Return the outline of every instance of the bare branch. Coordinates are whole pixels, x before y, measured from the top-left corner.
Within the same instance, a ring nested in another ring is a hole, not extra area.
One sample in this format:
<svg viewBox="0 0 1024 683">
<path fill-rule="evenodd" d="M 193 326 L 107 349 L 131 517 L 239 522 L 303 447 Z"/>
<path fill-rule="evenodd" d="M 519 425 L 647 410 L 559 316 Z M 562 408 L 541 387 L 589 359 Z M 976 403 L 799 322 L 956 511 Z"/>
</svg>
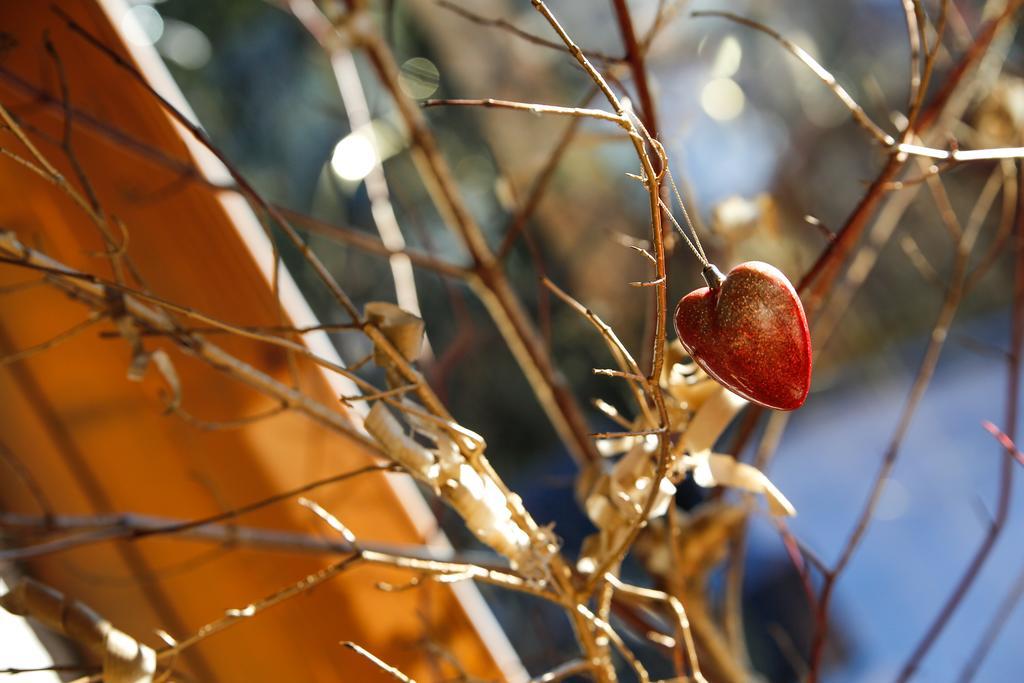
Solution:
<svg viewBox="0 0 1024 683">
<path fill-rule="evenodd" d="M 142 524 L 137 520 L 133 523 L 125 523 L 125 519 L 119 516 L 96 529 L 62 537 L 55 540 L 25 547 L 0 550 L 0 561 L 22 560 L 64 551 L 92 544 L 114 540 L 136 540 L 153 536 L 167 536 L 186 532 L 230 520 L 288 499 L 328 485 L 348 480 L 372 472 L 399 471 L 395 464 L 382 465 L 372 465 L 312 482 L 296 488 L 235 508 L 213 515 L 185 522 L 177 522 L 160 525 Z M 59 524 L 55 517 L 53 524 Z"/>
<path fill-rule="evenodd" d="M 53 348 L 71 339 L 106 317 L 105 312 L 93 311 L 87 318 L 48 340 L 11 354 L 0 357 L 0 367 L 29 358 L 36 354 Z"/>
<path fill-rule="evenodd" d="M 343 641 L 341 644 L 357 653 L 371 662 L 380 669 L 394 678 L 405 683 L 416 683 L 415 680 L 406 675 L 395 667 L 388 664 L 364 648 L 351 641 Z"/>
<path fill-rule="evenodd" d="M 768 26 L 755 21 L 729 12 L 715 11 L 698 11 L 690 14 L 695 18 L 706 17 L 719 17 L 752 28 L 768 35 L 809 68 L 833 93 L 849 110 L 856 122 L 860 125 L 880 143 L 889 148 L 896 144 L 896 140 L 880 128 L 846 90 L 840 85 L 832 74 L 803 49 Z"/>
<path fill-rule="evenodd" d="M 482 99 L 426 99 L 420 104 L 425 108 L 444 106 L 472 106 L 515 110 L 538 114 L 587 118 L 591 118 L 613 122 L 624 128 L 629 129 L 628 122 L 620 115 L 597 109 L 590 109 L 510 101 L 490 98 Z"/>
<path fill-rule="evenodd" d="M 490 19 L 479 15 L 468 10 L 461 6 L 447 0 L 436 0 L 439 6 L 456 14 L 478 25 L 499 28 L 525 41 L 548 48 L 564 52 L 566 51 L 565 47 L 560 43 L 542 38 L 521 29 L 505 19 Z M 584 53 L 596 60 L 609 63 L 621 63 L 625 59 L 601 52 L 587 49 Z"/>
</svg>

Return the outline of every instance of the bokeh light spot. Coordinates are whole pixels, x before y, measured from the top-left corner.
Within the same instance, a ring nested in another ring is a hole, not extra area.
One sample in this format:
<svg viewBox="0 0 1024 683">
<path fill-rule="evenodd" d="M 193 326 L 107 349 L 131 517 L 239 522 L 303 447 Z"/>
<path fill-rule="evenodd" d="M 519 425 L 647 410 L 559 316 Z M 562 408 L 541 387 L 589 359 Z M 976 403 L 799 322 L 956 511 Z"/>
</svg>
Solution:
<svg viewBox="0 0 1024 683">
<path fill-rule="evenodd" d="M 399 79 L 400 88 L 409 97 L 415 99 L 424 99 L 431 96 L 437 89 L 439 84 L 439 72 L 436 66 L 428 59 L 421 57 L 414 57 L 402 63 Z"/>
<path fill-rule="evenodd" d="M 140 46 L 147 46 L 152 45 L 160 39 L 164 31 L 164 20 L 156 9 L 149 5 L 137 5 L 125 11 L 121 18 L 120 24 L 123 35 L 130 43 Z"/>
<path fill-rule="evenodd" d="M 745 105 L 745 96 L 739 85 L 730 78 L 717 78 L 707 83 L 702 90 L 700 99 L 702 108 L 712 118 L 719 121 L 728 121 L 734 119 L 742 112 Z"/>
<path fill-rule="evenodd" d="M 360 181 L 366 177 L 380 160 L 376 149 L 369 137 L 360 131 L 354 131 L 338 142 L 334 149 L 330 163 L 332 169 L 337 176 L 346 181 Z"/>
<path fill-rule="evenodd" d="M 208 38 L 200 29 L 186 22 L 168 19 L 165 24 L 163 35 L 157 44 L 160 53 L 166 58 L 183 68 L 194 70 L 201 68 L 208 63 L 212 55 L 212 47 Z"/>
<path fill-rule="evenodd" d="M 712 76 L 716 78 L 729 78 L 736 74 L 739 69 L 742 58 L 742 48 L 740 43 L 734 36 L 730 35 L 724 38 L 721 43 L 715 56 L 711 71 Z"/>
</svg>

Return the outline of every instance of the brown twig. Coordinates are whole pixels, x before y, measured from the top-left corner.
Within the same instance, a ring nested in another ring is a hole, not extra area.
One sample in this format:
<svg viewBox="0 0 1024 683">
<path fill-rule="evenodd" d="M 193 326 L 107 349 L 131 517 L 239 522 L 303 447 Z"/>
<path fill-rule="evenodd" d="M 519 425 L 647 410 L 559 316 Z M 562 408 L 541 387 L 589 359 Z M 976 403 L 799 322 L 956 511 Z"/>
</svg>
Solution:
<svg viewBox="0 0 1024 683">
<path fill-rule="evenodd" d="M 233 626 L 241 621 L 251 618 L 278 604 L 308 591 L 330 579 L 344 572 L 360 561 L 360 554 L 355 554 L 308 575 L 299 581 L 242 608 L 226 610 L 224 616 L 203 626 L 194 634 L 158 652 L 158 660 L 166 660 L 175 657 L 187 649 Z"/>
<path fill-rule="evenodd" d="M 289 407 L 285 405 L 278 405 L 244 417 L 228 420 L 214 421 L 201 419 L 193 415 L 178 405 L 169 405 L 168 408 L 173 414 L 192 426 L 205 431 L 214 431 L 238 429 L 269 419 L 288 411 Z"/>
<path fill-rule="evenodd" d="M 923 27 L 918 20 L 922 13 L 920 0 L 902 0 L 902 6 L 904 11 L 907 30 L 910 55 L 910 72 L 908 94 L 908 104 L 907 109 L 908 113 L 914 110 L 922 84 L 922 75 L 920 66 L 921 44 Z"/>
<path fill-rule="evenodd" d="M 748 523 L 744 521 L 731 544 L 732 548 L 727 565 L 723 606 L 723 618 L 725 631 L 733 653 L 737 660 L 742 661 L 748 658 L 743 621 L 743 585 L 745 572 L 746 546 L 748 530 Z M 778 447 L 789 419 L 790 413 L 772 411 L 751 465 L 764 472 Z M 743 505 L 752 505 L 754 495 L 746 492 L 743 496 Z"/>
<path fill-rule="evenodd" d="M 628 124 L 623 116 L 603 110 L 520 102 L 487 98 L 481 99 L 428 99 L 421 102 L 421 107 L 428 108 L 442 106 L 469 106 L 515 110 L 538 114 L 598 119 L 612 122 L 628 130 Z"/>
<path fill-rule="evenodd" d="M 321 235 L 344 244 L 350 245 L 362 250 L 389 258 L 400 254 L 406 256 L 413 265 L 458 280 L 467 279 L 470 274 L 466 269 L 442 260 L 416 249 L 406 247 L 401 249 L 389 248 L 381 240 L 359 230 L 322 220 L 275 204 L 275 208 L 295 224 L 312 233 Z"/>
<path fill-rule="evenodd" d="M 573 676 L 593 670 L 593 663 L 578 659 L 566 662 L 552 669 L 537 677 L 531 679 L 530 683 L 557 683 Z"/>
<path fill-rule="evenodd" d="M 1024 596 L 1024 572 L 1021 572 L 1008 591 L 988 625 L 983 631 L 957 679 L 958 683 L 969 683 L 974 679 L 1012 614 Z"/>
<path fill-rule="evenodd" d="M 642 45 L 638 42 L 631 15 L 626 0 L 611 0 L 620 34 L 626 50 L 626 57 L 630 67 L 636 87 L 640 106 L 640 117 L 649 135 L 655 139 L 659 138 L 659 129 L 657 113 L 649 83 L 649 76 L 646 65 L 646 54 Z M 655 170 L 660 173 L 660 168 L 655 164 Z"/>
<path fill-rule="evenodd" d="M 464 203 L 434 138 L 426 124 L 421 108 L 403 95 L 399 83 L 399 69 L 386 43 L 372 30 L 358 30 L 351 21 L 340 30 L 356 30 L 351 37 L 364 49 L 384 88 L 390 93 L 409 132 L 413 145 L 413 157 L 442 217 L 460 239 L 472 257 L 474 275 L 469 282 L 486 307 L 552 423 L 577 460 L 582 463 L 595 463 L 600 458 L 587 435 L 586 423 L 577 403 L 547 354 L 543 341 L 526 314 L 505 273 L 496 260 L 475 220 Z"/>
<path fill-rule="evenodd" d="M 448 0 L 436 0 L 439 6 L 456 14 L 478 25 L 498 28 L 530 43 L 562 52 L 566 51 L 565 46 L 560 43 L 542 38 L 519 28 L 507 20 L 499 18 L 495 19 L 486 18 Z M 594 59 L 611 64 L 624 62 L 623 58 L 592 50 L 586 50 L 585 54 Z"/>
<path fill-rule="evenodd" d="M 25 248 L 13 238 L 0 232 L 0 251 L 30 255 L 29 258 L 0 256 L 0 262 L 19 267 L 46 273 L 65 283 L 75 281 L 89 285 L 91 295 L 98 296 L 109 289 L 158 307 L 213 326 L 236 335 L 287 349 L 306 358 L 314 363 L 352 380 L 357 386 L 375 392 L 375 387 L 347 368 L 312 352 L 304 345 L 281 336 L 269 335 L 223 321 L 189 307 L 176 304 L 157 296 L 86 273 L 47 263 L 48 259 L 37 252 Z M 169 335 L 182 333 L 177 327 L 168 326 L 159 328 Z M 152 321 L 146 320 L 147 324 L 153 325 Z"/>
<path fill-rule="evenodd" d="M 1003 210 L 996 233 L 988 248 L 978 260 L 968 277 L 966 288 L 968 292 L 972 291 L 985 276 L 996 262 L 1013 234 L 1018 190 L 1017 165 L 1013 163 L 1003 162 L 1003 179 L 1002 202 Z"/>
<path fill-rule="evenodd" d="M 405 683 L 416 683 L 415 680 L 406 675 L 397 668 L 389 664 L 378 657 L 361 646 L 351 641 L 341 641 L 343 646 L 355 652 L 369 661 L 384 672 L 394 678 Z"/>
<path fill-rule="evenodd" d="M 355 549 L 347 542 L 313 534 L 241 525 L 233 523 L 213 523 L 176 532 L 164 537 L 192 542 L 198 541 L 225 546 L 235 546 L 278 553 L 283 552 L 332 556 L 349 553 Z M 129 532 L 164 533 L 159 531 L 190 522 L 171 518 L 125 512 L 111 515 L 26 515 L 15 513 L 0 513 L 0 528 L 11 535 L 38 537 L 53 533 L 69 532 L 73 534 L 96 533 L 95 543 L 105 542 L 106 538 L 100 538 L 100 532 L 121 533 L 122 529 Z M 422 559 L 496 566 L 502 559 L 491 551 L 462 552 L 405 544 L 362 541 L 363 548 L 384 553 Z"/>
<path fill-rule="evenodd" d="M 398 305 L 415 315 L 421 316 L 418 293 L 410 258 L 402 252 L 407 245 L 392 204 L 387 180 L 381 159 L 376 158 L 364 180 L 373 219 L 382 243 L 390 252 L 389 261 Z M 349 125 L 353 131 L 361 131 L 375 148 L 380 148 L 373 129 L 369 106 L 359 73 L 351 51 L 337 49 L 331 53 L 331 66 Z M 333 27 L 319 11 L 312 0 L 289 0 L 294 14 L 324 48 L 329 44 Z M 429 339 L 424 335 L 424 344 L 429 354 Z"/>
<path fill-rule="evenodd" d="M 595 313 L 583 305 L 548 279 L 544 277 L 543 284 L 560 299 L 583 316 L 598 330 L 619 367 L 619 375 L 614 375 L 614 371 L 602 371 L 594 370 L 595 374 L 605 374 L 611 376 L 621 376 L 630 380 L 630 387 L 638 407 L 648 423 L 652 423 L 653 419 L 649 402 L 645 396 L 644 390 L 645 378 L 639 366 L 610 326 L 606 323 Z"/>
<path fill-rule="evenodd" d="M 910 679 L 949 621 L 976 580 L 1003 530 L 1010 513 L 1014 463 L 1013 450 L 1004 446 L 1007 455 L 1001 465 L 995 514 L 980 545 L 964 573 L 902 668 L 897 679 L 898 683 L 904 683 Z M 1010 354 L 1007 370 L 1006 409 L 1005 421 L 1008 436 L 1012 443 L 1016 437 L 1019 412 L 1019 394 L 1021 378 L 1021 356 L 1024 345 L 1024 175 L 1018 171 L 1019 182 L 1018 193 L 1015 257 L 1015 275 L 1012 314 Z"/>
<path fill-rule="evenodd" d="M 595 69 L 542 0 L 531 0 L 533 5 L 545 18 L 605 96 L 617 114 L 627 119 L 632 129 L 630 138 L 643 169 L 650 202 L 651 230 L 656 266 L 656 278 L 666 278 L 664 239 L 662 228 L 660 202 L 660 177 L 655 171 L 646 149 L 647 140 L 638 131 L 619 100 L 600 73 Z M 658 429 L 663 430 L 669 421 L 663 397 L 657 383 L 661 375 L 664 359 L 666 311 L 666 284 L 664 280 L 655 287 L 656 323 L 652 354 L 652 367 L 648 379 L 648 394 L 653 400 L 658 420 Z M 641 511 L 618 546 L 602 558 L 588 583 L 585 593 L 590 594 L 612 567 L 617 566 L 632 544 L 653 507 L 658 488 L 655 484 L 645 500 Z M 654 481 L 659 482 L 666 476 L 670 462 L 669 443 L 666 435 L 662 433 L 659 444 Z"/>
<path fill-rule="evenodd" d="M 526 199 L 521 202 L 509 222 L 501 243 L 496 252 L 496 257 L 499 262 L 504 261 L 519 236 L 524 233 L 527 224 L 539 205 L 548 188 L 558 166 L 575 137 L 584 117 L 575 117 L 569 122 L 555 147 L 549 155 L 544 166 L 537 176 Z M 596 92 L 596 86 L 588 91 L 578 106 L 582 107 L 593 98 Z"/>
<path fill-rule="evenodd" d="M 92 311 L 87 318 L 48 340 L 19 351 L 0 357 L 0 367 L 29 358 L 39 353 L 53 348 L 83 332 L 107 316 L 102 312 Z"/>
<path fill-rule="evenodd" d="M 178 110 L 149 84 L 145 77 L 130 63 L 84 28 L 59 7 L 51 5 L 51 10 L 63 20 L 72 31 L 81 37 L 90 45 L 98 50 L 124 71 L 163 107 L 165 111 L 189 132 L 192 137 L 211 152 L 225 167 L 234 181 L 252 202 L 272 217 L 307 262 L 336 301 L 355 321 L 361 319 L 358 310 L 327 269 L 281 213 L 262 197 L 219 149 L 209 139 L 203 130 Z M 275 255 L 275 273 L 278 260 Z"/>
<path fill-rule="evenodd" d="M 330 428 L 347 434 L 376 451 L 378 445 L 363 433 L 355 429 L 345 416 L 271 377 L 200 337 L 189 335 L 184 338 L 179 348 L 204 360 L 216 369 L 288 405 Z M 12 258 L 0 257 L 1 261 L 20 267 L 29 268 L 54 275 L 50 283 L 96 309 L 104 309 L 108 306 L 107 289 L 116 285 L 90 274 L 77 272 L 46 256 L 21 244 L 9 233 L 0 233 L 0 252 L 14 254 Z M 124 311 L 144 326 L 180 336 L 180 332 L 160 309 L 154 309 L 137 300 L 133 291 L 124 296 Z M 219 321 L 211 321 L 215 325 L 226 327 Z"/>
<path fill-rule="evenodd" d="M 340 225 L 312 217 L 279 204 L 273 203 L 273 207 L 290 221 L 310 232 L 321 235 L 368 252 L 388 257 L 400 254 L 407 256 L 415 266 L 457 279 L 465 279 L 469 276 L 466 270 L 456 265 L 447 263 L 413 248 L 396 249 L 387 247 L 382 241 L 359 229 Z M 76 125 L 84 126 L 132 153 L 149 161 L 172 171 L 178 175 L 178 179 L 198 183 L 216 191 L 243 192 L 237 185 L 224 186 L 210 181 L 192 165 L 169 157 L 161 150 L 89 115 L 78 108 L 69 107 Z M 51 108 L 60 108 L 60 103 L 47 93 L 0 67 L 0 75 L 10 84 Z M 28 161 L 0 148 L 0 154 L 4 154 L 25 165 Z M 50 180 L 46 173 L 35 167 L 33 171 Z"/>
<path fill-rule="evenodd" d="M 970 256 L 982 223 L 980 219 L 963 232 L 956 248 L 953 271 L 941 309 L 924 356 L 866 501 L 836 563 L 826 577 L 818 600 L 815 631 L 808 663 L 810 683 L 817 681 L 828 630 L 828 610 L 837 580 L 851 561 L 869 527 L 876 506 L 885 488 L 888 477 L 897 461 L 903 441 L 922 398 L 929 385 L 945 343 L 948 331 L 963 296 Z"/>
<path fill-rule="evenodd" d="M 606 574 L 605 578 L 615 590 L 642 600 L 652 602 L 660 602 L 668 605 L 674 617 L 676 638 L 683 646 L 686 657 L 686 675 L 696 683 L 707 683 L 702 674 L 697 659 L 696 648 L 683 604 L 678 598 L 666 592 L 634 586 L 621 581 L 614 574 Z"/>
<path fill-rule="evenodd" d="M 719 17 L 752 28 L 766 34 L 772 38 L 803 63 L 826 85 L 851 113 L 855 121 L 883 146 L 890 147 L 896 143 L 895 139 L 880 128 L 846 90 L 840 85 L 832 74 L 803 49 L 771 28 L 758 22 L 729 12 L 715 11 L 697 11 L 691 13 L 691 17 Z"/>
<path fill-rule="evenodd" d="M 120 516 L 109 526 L 66 536 L 39 544 L 24 547 L 0 550 L 0 561 L 12 561 L 32 558 L 112 540 L 137 540 L 154 536 L 169 536 L 235 519 L 249 513 L 328 485 L 345 481 L 368 473 L 397 471 L 397 466 L 392 463 L 385 465 L 372 465 L 308 483 L 296 488 L 241 506 L 199 519 L 158 526 L 141 527 L 137 524 L 123 524 Z M 53 528 L 60 528 L 55 518 Z"/>
<path fill-rule="evenodd" d="M 106 246 L 105 255 L 110 259 L 115 278 L 121 285 L 126 282 L 125 275 L 126 265 L 139 280 L 137 274 L 126 258 L 127 234 L 123 232 L 122 240 L 118 243 L 112 232 L 110 224 L 112 220 L 105 215 L 95 191 L 75 151 L 72 140 L 73 124 L 73 109 L 70 96 L 70 90 L 62 60 L 53 43 L 45 35 L 44 47 L 54 64 L 57 72 L 63 107 L 63 126 L 61 140 L 61 147 L 72 168 L 73 172 L 77 178 L 87 201 L 93 210 L 94 223 L 98 229 Z"/>
</svg>

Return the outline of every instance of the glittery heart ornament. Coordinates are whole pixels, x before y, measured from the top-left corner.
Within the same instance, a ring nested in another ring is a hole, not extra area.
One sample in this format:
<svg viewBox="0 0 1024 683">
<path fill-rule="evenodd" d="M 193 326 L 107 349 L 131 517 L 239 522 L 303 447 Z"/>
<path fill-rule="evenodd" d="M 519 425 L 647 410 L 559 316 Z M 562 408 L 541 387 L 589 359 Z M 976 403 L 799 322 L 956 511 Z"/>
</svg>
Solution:
<svg viewBox="0 0 1024 683">
<path fill-rule="evenodd" d="M 810 387 L 812 354 L 807 320 L 800 300 L 793 286 L 781 271 L 767 263 L 752 261 L 737 265 L 724 277 L 713 264 L 705 268 L 704 276 L 709 286 L 692 291 L 678 302 L 674 318 L 676 330 L 682 344 L 699 366 L 728 389 L 753 402 L 778 410 L 794 410 L 804 403 Z"/>
</svg>

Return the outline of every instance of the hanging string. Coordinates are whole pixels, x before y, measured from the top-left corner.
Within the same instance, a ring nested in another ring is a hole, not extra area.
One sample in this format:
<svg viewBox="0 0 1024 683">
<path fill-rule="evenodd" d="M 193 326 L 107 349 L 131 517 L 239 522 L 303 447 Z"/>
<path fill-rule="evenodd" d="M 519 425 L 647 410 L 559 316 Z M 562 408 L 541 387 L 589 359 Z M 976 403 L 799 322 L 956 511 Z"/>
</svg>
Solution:
<svg viewBox="0 0 1024 683">
<path fill-rule="evenodd" d="M 636 114 L 630 110 L 626 112 L 630 117 L 634 124 L 643 134 L 651 148 L 657 151 L 674 194 L 689 230 L 689 235 L 683 228 L 674 216 L 671 207 L 659 198 L 659 206 L 670 220 L 691 251 L 706 270 L 711 264 L 707 258 L 697 232 L 682 199 L 669 167 L 667 156 L 664 152 L 662 145 L 654 139 Z"/>
<path fill-rule="evenodd" d="M 704 268 L 710 265 L 697 238 L 696 244 L 687 234 L 672 213 L 670 207 L 659 198 L 659 203 L 664 213 L 669 219 L 692 252 Z M 689 218 L 686 216 L 684 208 L 684 215 L 689 223 Z M 696 239 L 696 232 L 694 236 Z"/>
<path fill-rule="evenodd" d="M 700 259 L 705 266 L 710 265 L 701 243 L 695 226 L 690 217 L 683 201 L 679 190 L 670 170 L 666 163 L 666 174 L 686 223 L 692 235 L 700 254 Z M 681 227 L 673 217 L 672 221 L 681 234 L 683 232 Z"/>
</svg>

